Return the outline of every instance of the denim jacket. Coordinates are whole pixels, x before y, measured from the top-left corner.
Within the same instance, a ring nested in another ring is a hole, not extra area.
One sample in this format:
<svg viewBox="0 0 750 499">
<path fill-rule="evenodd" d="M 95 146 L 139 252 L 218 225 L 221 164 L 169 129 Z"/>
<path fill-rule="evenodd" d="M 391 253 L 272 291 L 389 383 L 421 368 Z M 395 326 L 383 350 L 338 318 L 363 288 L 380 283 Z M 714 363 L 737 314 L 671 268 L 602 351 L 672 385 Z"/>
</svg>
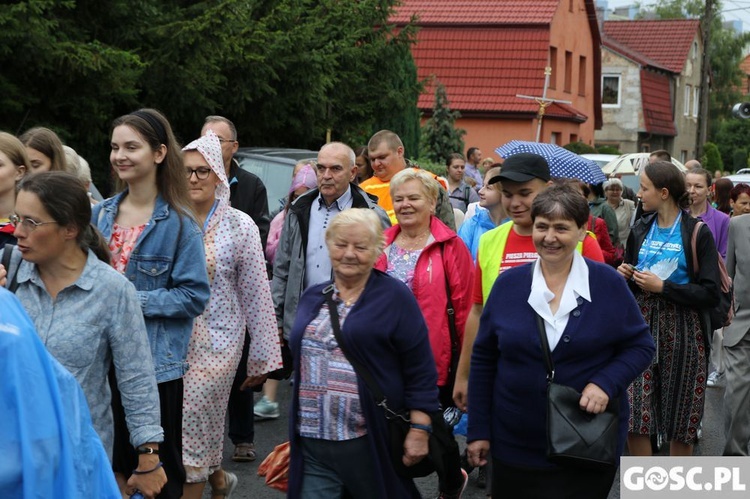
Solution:
<svg viewBox="0 0 750 499">
<path fill-rule="evenodd" d="M 181 378 L 187 370 L 186 356 L 194 318 L 203 312 L 208 302 L 210 292 L 201 231 L 194 221 L 171 210 L 163 198 L 158 196 L 151 218 L 137 240 L 130 256 L 125 275 L 135 286 L 147 328 L 158 383 L 169 381 Z M 110 240 L 119 205 L 126 194 L 127 190 L 100 203 L 93 208 L 92 220 L 106 240 Z"/>
</svg>

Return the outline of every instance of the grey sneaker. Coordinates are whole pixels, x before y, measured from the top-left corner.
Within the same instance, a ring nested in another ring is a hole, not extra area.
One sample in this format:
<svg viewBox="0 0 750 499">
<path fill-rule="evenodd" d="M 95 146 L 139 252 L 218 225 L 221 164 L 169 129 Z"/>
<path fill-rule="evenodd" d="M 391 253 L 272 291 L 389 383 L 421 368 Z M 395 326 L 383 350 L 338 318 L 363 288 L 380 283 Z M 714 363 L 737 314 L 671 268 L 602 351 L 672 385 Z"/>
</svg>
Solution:
<svg viewBox="0 0 750 499">
<path fill-rule="evenodd" d="M 264 395 L 254 406 L 254 416 L 258 419 L 275 419 L 279 417 L 279 403 L 269 401 Z"/>
</svg>

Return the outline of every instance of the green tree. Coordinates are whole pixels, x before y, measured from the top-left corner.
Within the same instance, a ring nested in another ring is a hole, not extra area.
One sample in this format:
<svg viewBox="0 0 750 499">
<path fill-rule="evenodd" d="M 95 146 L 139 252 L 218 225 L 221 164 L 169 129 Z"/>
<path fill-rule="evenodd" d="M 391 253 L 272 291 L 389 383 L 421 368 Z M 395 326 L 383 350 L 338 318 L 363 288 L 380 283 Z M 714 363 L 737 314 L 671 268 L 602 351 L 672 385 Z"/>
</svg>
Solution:
<svg viewBox="0 0 750 499">
<path fill-rule="evenodd" d="M 742 59 L 744 47 L 750 42 L 750 33 L 738 33 L 731 29 L 723 26 L 720 13 L 722 4 L 719 0 L 715 0 L 710 28 L 710 42 L 708 47 L 711 70 L 711 86 L 708 123 L 708 135 L 711 140 L 715 140 L 717 133 L 722 122 L 731 117 L 730 113 L 731 107 L 741 99 L 741 95 L 738 91 L 741 82 L 742 74 L 739 65 Z M 705 10 L 705 0 L 658 0 L 653 7 L 653 11 L 660 19 L 702 18 Z M 727 153 L 731 158 L 731 150 Z M 722 155 L 726 152 L 722 148 Z"/>
<path fill-rule="evenodd" d="M 724 171 L 724 165 L 717 145 L 711 142 L 707 142 L 704 146 L 704 155 L 701 159 L 701 163 L 705 169 L 711 172 L 718 170 Z"/>
<path fill-rule="evenodd" d="M 451 110 L 444 85 L 436 80 L 434 102 L 431 117 L 427 120 L 422 128 L 422 134 L 421 149 L 424 157 L 436 163 L 445 162 L 449 155 L 453 153 L 462 153 L 464 149 L 463 137 L 466 131 L 455 127 L 455 122 L 460 116 L 460 112 Z"/>
<path fill-rule="evenodd" d="M 739 148 L 734 150 L 732 166 L 732 171 L 735 172 L 742 168 L 746 168 L 748 163 L 748 153 L 747 149 L 743 148 Z"/>
<path fill-rule="evenodd" d="M 724 165 L 734 165 L 735 170 L 738 168 L 734 160 L 734 151 L 745 150 L 750 142 L 750 120 L 746 120 L 735 118 L 730 118 L 720 122 L 717 128 L 714 141 L 718 148 Z"/>
<path fill-rule="evenodd" d="M 418 125 L 416 100 L 421 90 L 409 51 L 415 32 L 411 24 L 396 30 L 388 21 L 397 0 L 222 0 L 23 0 L 0 9 L 0 128 L 17 134 L 35 125 L 47 125 L 59 132 L 64 141 L 89 158 L 96 181 L 108 178 L 108 135 L 110 122 L 116 117 L 143 106 L 159 108 L 168 116 L 177 136 L 184 142 L 196 137 L 207 114 L 224 114 L 236 123 L 242 144 L 318 148 L 330 130 L 332 138 L 357 145 L 371 134 L 379 123 L 404 123 L 401 133 L 406 135 Z"/>
<path fill-rule="evenodd" d="M 391 71 L 386 75 L 391 82 L 389 86 L 394 95 L 390 98 L 374 103 L 380 108 L 376 113 L 380 118 L 375 124 L 372 130 L 364 138 L 364 144 L 374 132 L 384 129 L 390 130 L 398 134 L 404 145 L 406 157 L 415 159 L 420 157 L 420 113 L 416 103 L 423 86 L 417 81 L 417 70 L 410 49 L 405 43 L 392 48 L 392 62 L 390 63 Z"/>
</svg>

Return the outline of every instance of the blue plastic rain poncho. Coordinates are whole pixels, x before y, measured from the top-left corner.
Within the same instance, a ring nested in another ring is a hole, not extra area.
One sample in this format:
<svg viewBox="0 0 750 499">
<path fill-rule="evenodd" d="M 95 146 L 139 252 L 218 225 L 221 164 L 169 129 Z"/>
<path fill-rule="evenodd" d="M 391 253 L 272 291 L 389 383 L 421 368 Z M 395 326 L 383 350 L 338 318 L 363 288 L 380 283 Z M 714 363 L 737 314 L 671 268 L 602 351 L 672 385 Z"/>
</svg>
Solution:
<svg viewBox="0 0 750 499">
<path fill-rule="evenodd" d="M 0 415 L 0 497 L 25 498 L 54 498 L 92 497 L 119 499 L 120 495 L 103 446 L 93 427 L 85 397 L 74 377 L 49 355 L 36 334 L 33 324 L 14 295 L 0 287 Z"/>
</svg>

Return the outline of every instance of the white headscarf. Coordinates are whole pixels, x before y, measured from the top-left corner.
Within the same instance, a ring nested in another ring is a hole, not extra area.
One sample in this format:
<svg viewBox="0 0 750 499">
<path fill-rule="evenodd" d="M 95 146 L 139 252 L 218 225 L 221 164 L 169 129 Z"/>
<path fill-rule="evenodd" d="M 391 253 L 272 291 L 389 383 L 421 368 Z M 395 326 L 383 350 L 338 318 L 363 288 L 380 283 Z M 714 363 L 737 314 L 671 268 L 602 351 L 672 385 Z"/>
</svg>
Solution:
<svg viewBox="0 0 750 499">
<path fill-rule="evenodd" d="M 223 161 L 221 143 L 215 133 L 209 129 L 205 135 L 191 142 L 182 149 L 186 151 L 196 150 L 201 153 L 211 168 L 221 181 L 216 188 L 215 198 L 228 204 L 230 196 L 230 191 Z"/>
</svg>

